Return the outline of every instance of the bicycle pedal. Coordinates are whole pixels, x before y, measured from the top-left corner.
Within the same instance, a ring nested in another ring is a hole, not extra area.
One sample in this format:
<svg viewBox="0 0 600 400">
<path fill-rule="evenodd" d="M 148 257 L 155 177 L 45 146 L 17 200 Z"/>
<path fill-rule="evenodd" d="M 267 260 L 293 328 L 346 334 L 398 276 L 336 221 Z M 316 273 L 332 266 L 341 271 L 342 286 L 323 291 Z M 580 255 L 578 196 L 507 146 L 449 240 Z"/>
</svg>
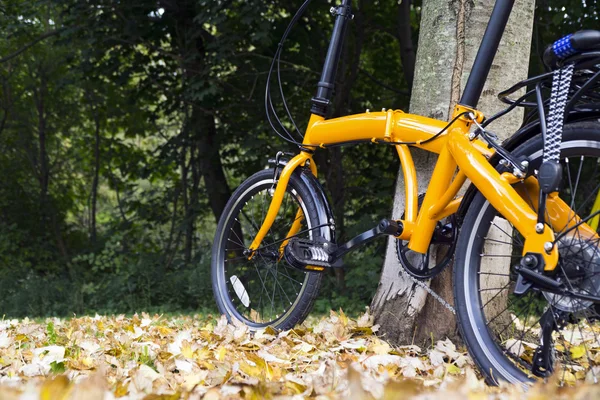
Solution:
<svg viewBox="0 0 600 400">
<path fill-rule="evenodd" d="M 325 241 L 315 241 L 296 238 L 292 238 L 288 243 L 284 252 L 284 257 L 289 264 L 295 268 L 308 271 L 323 271 L 327 268 L 337 267 L 342 266 L 333 259 L 332 255 L 335 250 L 335 244 Z"/>
</svg>

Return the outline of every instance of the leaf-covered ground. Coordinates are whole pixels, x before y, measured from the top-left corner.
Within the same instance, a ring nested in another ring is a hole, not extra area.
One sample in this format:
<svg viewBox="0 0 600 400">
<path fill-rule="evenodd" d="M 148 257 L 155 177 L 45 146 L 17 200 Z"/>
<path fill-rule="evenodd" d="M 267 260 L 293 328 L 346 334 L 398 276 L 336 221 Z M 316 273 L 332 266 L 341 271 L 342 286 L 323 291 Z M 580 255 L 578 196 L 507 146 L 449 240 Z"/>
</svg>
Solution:
<svg viewBox="0 0 600 400">
<path fill-rule="evenodd" d="M 145 315 L 54 319 L 39 321 L 26 320 L 0 320 L 0 399 L 138 399 L 295 398 L 391 399 L 408 397 L 430 399 L 522 398 L 545 399 L 560 397 L 569 399 L 600 398 L 600 388 L 582 383 L 560 389 L 553 381 L 535 386 L 527 391 L 517 386 L 488 387 L 473 369 L 472 362 L 463 349 L 458 349 L 449 341 L 439 341 L 428 350 L 413 346 L 393 347 L 373 334 L 377 329 L 368 313 L 354 320 L 333 311 L 328 318 L 315 319 L 288 332 L 276 332 L 270 329 L 251 335 L 245 326 L 228 325 L 225 319 L 202 316 L 169 317 Z"/>
</svg>

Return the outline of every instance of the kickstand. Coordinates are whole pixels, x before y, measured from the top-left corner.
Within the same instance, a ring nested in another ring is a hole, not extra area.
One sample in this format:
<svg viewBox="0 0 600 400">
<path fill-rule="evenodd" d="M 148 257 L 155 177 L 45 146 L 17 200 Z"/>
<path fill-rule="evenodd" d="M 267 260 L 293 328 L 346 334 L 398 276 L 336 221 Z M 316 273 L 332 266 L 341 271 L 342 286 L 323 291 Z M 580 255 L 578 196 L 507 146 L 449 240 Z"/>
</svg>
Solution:
<svg viewBox="0 0 600 400">
<path fill-rule="evenodd" d="M 537 376 L 544 378 L 550 376 L 553 371 L 555 357 L 554 356 L 554 349 L 552 336 L 552 332 L 563 327 L 566 323 L 566 317 L 562 311 L 555 310 L 551 305 L 543 314 L 539 322 L 541 327 L 540 344 L 535 350 L 533 358 L 532 373 Z"/>
</svg>

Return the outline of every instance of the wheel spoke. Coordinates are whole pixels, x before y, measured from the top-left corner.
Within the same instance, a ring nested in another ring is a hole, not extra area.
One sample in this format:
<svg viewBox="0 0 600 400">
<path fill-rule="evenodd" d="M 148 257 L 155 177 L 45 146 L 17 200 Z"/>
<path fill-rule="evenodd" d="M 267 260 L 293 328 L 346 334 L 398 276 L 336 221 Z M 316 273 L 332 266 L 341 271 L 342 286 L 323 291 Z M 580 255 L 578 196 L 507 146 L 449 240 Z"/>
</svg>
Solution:
<svg viewBox="0 0 600 400">
<path fill-rule="evenodd" d="M 581 157 L 579 167 L 577 174 L 574 190 L 572 194 L 572 196 L 570 208 L 573 209 L 576 199 L 577 191 L 582 168 L 583 166 L 584 157 L 582 155 Z"/>
<path fill-rule="evenodd" d="M 518 243 L 521 247 L 523 246 L 523 242 L 517 237 L 515 237 L 511 234 L 507 233 L 506 231 L 501 228 L 492 220 L 491 223 L 493 225 L 499 230 L 503 233 L 508 237 L 512 237 L 518 241 Z"/>
<path fill-rule="evenodd" d="M 480 308 L 482 309 L 490 303 L 505 289 L 512 283 L 510 281 L 500 290 L 482 306 Z"/>
</svg>

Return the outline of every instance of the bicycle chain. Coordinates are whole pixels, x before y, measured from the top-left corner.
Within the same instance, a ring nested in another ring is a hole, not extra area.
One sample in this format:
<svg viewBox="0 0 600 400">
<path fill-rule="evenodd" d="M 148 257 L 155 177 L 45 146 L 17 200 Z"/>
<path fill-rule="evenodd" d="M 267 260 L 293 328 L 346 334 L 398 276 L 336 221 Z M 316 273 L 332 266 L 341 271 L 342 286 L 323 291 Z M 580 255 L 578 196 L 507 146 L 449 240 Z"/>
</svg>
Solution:
<svg viewBox="0 0 600 400">
<path fill-rule="evenodd" d="M 423 281 L 419 280 L 407 273 L 401 265 L 399 259 L 397 260 L 400 265 L 400 272 L 404 277 L 408 277 L 413 283 L 422 288 L 430 295 L 435 299 L 447 309 L 454 315 L 456 315 L 456 312 L 453 306 L 446 301 L 439 295 L 429 286 Z M 398 258 L 398 254 L 397 257 Z"/>
</svg>

